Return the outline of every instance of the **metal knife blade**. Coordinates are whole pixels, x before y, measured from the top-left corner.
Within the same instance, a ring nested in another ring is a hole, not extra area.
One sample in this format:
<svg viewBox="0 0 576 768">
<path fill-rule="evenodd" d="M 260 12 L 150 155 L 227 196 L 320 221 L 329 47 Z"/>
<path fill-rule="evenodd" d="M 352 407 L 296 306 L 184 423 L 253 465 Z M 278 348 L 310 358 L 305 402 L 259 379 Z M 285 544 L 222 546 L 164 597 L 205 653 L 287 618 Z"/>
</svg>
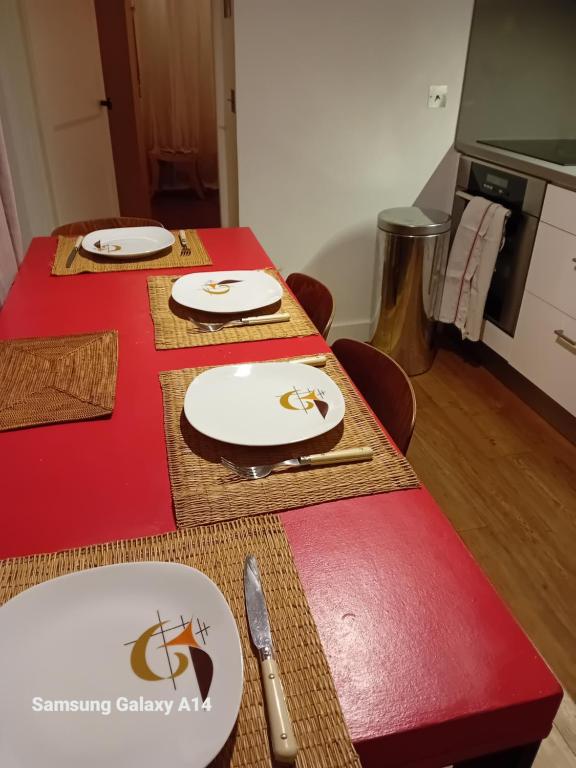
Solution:
<svg viewBox="0 0 576 768">
<path fill-rule="evenodd" d="M 284 763 L 293 763 L 298 752 L 298 744 L 295 737 L 277 664 L 274 658 L 269 618 L 261 583 L 260 575 L 256 558 L 252 555 L 248 555 L 245 561 L 244 572 L 244 584 L 246 608 L 251 636 L 254 644 L 259 651 L 260 663 L 272 753 L 276 761 Z"/>
<path fill-rule="evenodd" d="M 78 236 L 74 246 L 70 252 L 67 258 L 65 266 L 67 269 L 71 266 L 78 252 L 83 239 L 83 236 Z"/>
<path fill-rule="evenodd" d="M 261 583 L 257 560 L 252 554 L 245 559 L 244 580 L 245 599 L 248 621 L 252 640 L 255 646 L 259 650 L 261 659 L 270 658 L 273 654 L 273 649 L 269 617 Z"/>
</svg>

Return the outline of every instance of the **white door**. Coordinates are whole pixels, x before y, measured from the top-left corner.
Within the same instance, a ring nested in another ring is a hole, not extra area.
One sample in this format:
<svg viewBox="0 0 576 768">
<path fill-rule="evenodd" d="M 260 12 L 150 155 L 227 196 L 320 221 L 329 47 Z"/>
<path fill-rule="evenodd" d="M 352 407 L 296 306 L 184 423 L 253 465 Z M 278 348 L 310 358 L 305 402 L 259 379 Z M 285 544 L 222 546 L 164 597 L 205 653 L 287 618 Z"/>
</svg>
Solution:
<svg viewBox="0 0 576 768">
<path fill-rule="evenodd" d="M 118 202 L 107 111 L 99 102 L 105 97 L 97 27 L 93 0 L 23 0 L 21 6 L 46 158 L 58 224 L 80 220 L 118 215 Z"/>
<path fill-rule="evenodd" d="M 235 62 L 233 0 L 212 0 L 213 35 L 216 95 L 219 183 L 221 227 L 238 226 L 238 183 L 235 93 Z"/>
</svg>

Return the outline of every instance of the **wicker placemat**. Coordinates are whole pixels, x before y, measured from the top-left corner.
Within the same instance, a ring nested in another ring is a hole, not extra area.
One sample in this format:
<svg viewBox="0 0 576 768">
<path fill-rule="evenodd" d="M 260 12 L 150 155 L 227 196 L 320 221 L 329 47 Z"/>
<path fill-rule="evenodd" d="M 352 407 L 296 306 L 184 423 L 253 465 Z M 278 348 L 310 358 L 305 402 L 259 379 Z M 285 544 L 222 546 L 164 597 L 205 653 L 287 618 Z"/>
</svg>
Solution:
<svg viewBox="0 0 576 768">
<path fill-rule="evenodd" d="M 148 288 L 151 311 L 155 332 L 155 345 L 157 349 L 169 349 L 293 337 L 312 335 L 319 333 L 304 311 L 286 289 L 281 301 L 272 306 L 249 312 L 236 315 L 219 315 L 215 313 L 193 312 L 173 301 L 171 294 L 174 277 L 148 277 Z M 282 311 L 290 315 L 290 321 L 278 323 L 228 328 L 212 333 L 202 332 L 196 329 L 190 318 L 192 314 L 197 320 L 211 322 L 223 322 L 247 315 L 270 314 Z M 280 281 L 279 273 L 274 269 L 263 270 Z"/>
<path fill-rule="evenodd" d="M 90 419 L 110 414 L 114 409 L 118 353 L 118 340 L 116 330 L 102 333 L 96 333 L 57 337 L 35 338 L 0 341 L 0 431 L 52 423 Z"/>
<path fill-rule="evenodd" d="M 186 229 L 186 234 L 191 253 L 185 256 L 180 253 L 180 243 L 175 232 L 176 241 L 170 250 L 163 251 L 161 254 L 140 260 L 131 260 L 110 259 L 86 252 L 81 249 L 75 258 L 70 268 L 66 268 L 66 261 L 71 250 L 75 245 L 76 237 L 60 236 L 52 269 L 52 275 L 63 276 L 87 272 L 92 273 L 169 268 L 210 265 L 212 262 L 196 230 Z"/>
<path fill-rule="evenodd" d="M 360 764 L 349 738 L 326 659 L 297 574 L 283 528 L 277 516 L 272 515 L 182 531 L 160 536 L 0 562 L 0 603 L 34 584 L 77 570 L 116 563 L 155 560 L 177 562 L 197 568 L 214 580 L 227 599 L 238 624 L 244 656 L 244 690 L 237 726 L 220 756 L 211 764 L 213 768 L 271 768 L 271 763 L 258 660 L 249 640 L 243 597 L 243 563 L 247 554 L 254 553 L 258 559 L 269 610 L 276 652 L 295 732 L 300 747 L 296 768 L 359 768 Z"/>
<path fill-rule="evenodd" d="M 341 389 L 346 401 L 346 412 L 343 422 L 329 433 L 296 445 L 271 448 L 249 448 L 222 443 L 204 436 L 191 427 L 183 415 L 183 400 L 188 385 L 204 368 L 186 369 L 160 373 L 164 405 L 164 417 L 170 478 L 177 525 L 181 527 L 201 525 L 246 516 L 306 506 L 337 499 L 418 487 L 419 482 L 408 461 L 396 451 L 375 419 L 366 407 L 333 355 L 329 355 L 325 370 Z M 275 473 L 265 479 L 253 481 L 236 480 L 234 475 L 220 463 L 222 455 L 240 464 L 269 464 L 291 457 L 359 446 L 371 446 L 375 454 L 371 461 Z"/>
</svg>

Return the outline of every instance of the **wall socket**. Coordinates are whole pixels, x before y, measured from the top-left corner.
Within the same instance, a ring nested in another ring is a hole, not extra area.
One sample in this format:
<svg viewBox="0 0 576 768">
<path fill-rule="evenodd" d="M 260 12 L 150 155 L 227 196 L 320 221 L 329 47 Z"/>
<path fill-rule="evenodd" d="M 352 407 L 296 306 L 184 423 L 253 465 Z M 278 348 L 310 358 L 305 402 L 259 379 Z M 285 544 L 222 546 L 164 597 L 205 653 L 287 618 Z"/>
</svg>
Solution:
<svg viewBox="0 0 576 768">
<path fill-rule="evenodd" d="M 448 85 L 432 85 L 429 87 L 428 104 L 428 108 L 445 108 L 447 103 L 447 95 Z"/>
</svg>

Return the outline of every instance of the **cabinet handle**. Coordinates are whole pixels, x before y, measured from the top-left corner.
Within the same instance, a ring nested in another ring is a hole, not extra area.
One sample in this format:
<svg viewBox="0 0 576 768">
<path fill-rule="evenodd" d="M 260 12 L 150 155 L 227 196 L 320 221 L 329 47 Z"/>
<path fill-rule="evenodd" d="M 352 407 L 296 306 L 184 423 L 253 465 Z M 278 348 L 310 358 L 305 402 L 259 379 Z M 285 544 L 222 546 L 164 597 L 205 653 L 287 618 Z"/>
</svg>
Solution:
<svg viewBox="0 0 576 768">
<path fill-rule="evenodd" d="M 576 340 L 573 339 L 567 336 L 563 330 L 554 330 L 554 332 L 558 338 L 569 344 L 571 346 L 575 348 L 576 348 Z"/>
</svg>

